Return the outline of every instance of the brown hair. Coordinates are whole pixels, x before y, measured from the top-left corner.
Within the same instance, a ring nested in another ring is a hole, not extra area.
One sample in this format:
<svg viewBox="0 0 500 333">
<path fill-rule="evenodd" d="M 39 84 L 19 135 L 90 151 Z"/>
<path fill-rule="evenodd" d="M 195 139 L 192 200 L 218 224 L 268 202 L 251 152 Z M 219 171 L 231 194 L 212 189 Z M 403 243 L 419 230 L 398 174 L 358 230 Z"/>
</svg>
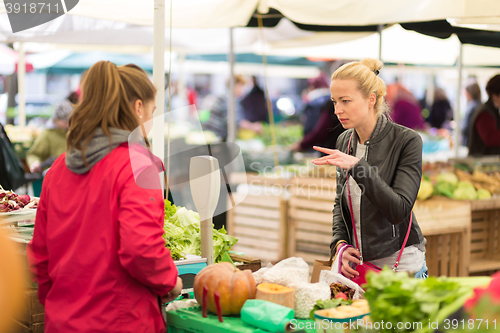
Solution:
<svg viewBox="0 0 500 333">
<path fill-rule="evenodd" d="M 470 83 L 465 89 L 468 93 L 472 99 L 472 100 L 481 101 L 481 91 L 479 86 L 478 83 Z"/>
<path fill-rule="evenodd" d="M 247 81 L 246 82 L 245 76 L 237 74 L 239 75 L 235 75 L 234 80 L 234 84 L 236 85 L 238 84 L 245 85 Z M 226 80 L 226 85 L 229 89 L 231 77 Z"/>
<path fill-rule="evenodd" d="M 500 95 L 500 75 L 496 75 L 490 79 L 487 83 L 486 88 L 487 93 L 490 98 L 492 94 L 496 95 Z"/>
<path fill-rule="evenodd" d="M 387 89 L 385 84 L 378 74 L 383 65 L 382 61 L 375 59 L 368 58 L 363 60 L 360 62 L 351 62 L 343 65 L 336 70 L 333 74 L 331 80 L 338 79 L 352 79 L 356 81 L 358 88 L 364 97 L 368 98 L 372 92 L 376 97 L 376 101 L 374 108 L 377 117 L 384 113 L 388 113 L 389 109 L 385 101 L 385 97 Z"/>
<path fill-rule="evenodd" d="M 117 66 L 113 63 L 108 61 L 99 61 L 91 67 L 82 82 L 82 92 L 81 101 L 71 114 L 67 145 L 68 149 L 75 148 L 81 150 L 84 163 L 86 163 L 84 152 L 86 146 L 91 139 L 95 130 L 100 127 L 105 135 L 109 136 L 111 142 L 110 127 L 132 131 L 139 126 L 138 120 L 132 105 L 137 100 L 141 100 L 144 104 L 155 99 L 156 90 L 145 72 L 136 65 L 130 64 L 123 66 Z"/>
</svg>

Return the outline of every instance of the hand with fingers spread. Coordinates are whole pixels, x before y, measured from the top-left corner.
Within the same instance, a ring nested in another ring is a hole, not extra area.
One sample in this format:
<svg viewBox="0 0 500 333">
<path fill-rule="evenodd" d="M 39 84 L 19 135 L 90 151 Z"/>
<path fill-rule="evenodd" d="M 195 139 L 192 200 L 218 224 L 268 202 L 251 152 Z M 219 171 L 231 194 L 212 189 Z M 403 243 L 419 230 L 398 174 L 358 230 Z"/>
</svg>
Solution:
<svg viewBox="0 0 500 333">
<path fill-rule="evenodd" d="M 318 151 L 322 152 L 329 155 L 316 159 L 311 162 L 316 165 L 323 165 L 330 164 L 339 167 L 343 169 L 348 169 L 355 165 L 359 160 L 359 159 L 353 156 L 344 153 L 340 151 L 335 149 L 331 149 L 315 146 L 313 148 Z"/>
<path fill-rule="evenodd" d="M 358 259 L 361 255 L 359 251 L 351 247 L 349 247 L 344 251 L 341 259 L 342 261 L 342 267 L 341 271 L 344 276 L 350 279 L 359 276 L 359 273 L 352 268 L 348 263 L 352 262 L 356 264 L 360 264 L 360 260 Z"/>
</svg>

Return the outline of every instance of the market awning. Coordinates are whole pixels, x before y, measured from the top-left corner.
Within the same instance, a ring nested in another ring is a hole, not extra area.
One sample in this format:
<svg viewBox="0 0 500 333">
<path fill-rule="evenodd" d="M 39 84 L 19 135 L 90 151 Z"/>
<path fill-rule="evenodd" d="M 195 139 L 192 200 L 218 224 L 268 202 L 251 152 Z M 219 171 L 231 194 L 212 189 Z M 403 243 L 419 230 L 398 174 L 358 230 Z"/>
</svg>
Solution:
<svg viewBox="0 0 500 333">
<path fill-rule="evenodd" d="M 500 16 L 500 2 L 495 0 L 422 0 L 418 1 L 410 0 L 360 0 L 356 1 L 348 0 L 311 0 L 307 1 L 297 0 L 185 0 L 173 2 L 173 26 L 187 28 L 239 27 L 246 26 L 257 8 L 260 13 L 267 13 L 272 7 L 294 22 L 311 25 L 365 26 L 391 23 L 429 21 L 451 18 L 470 19 L 479 19 L 489 17 Z M 119 21 L 144 25 L 153 25 L 154 9 L 154 0 L 88 0 L 82 1 L 67 14 Z M 168 14 L 166 20 L 166 26 L 170 24 Z M 4 11 L 4 7 L 0 6 L 0 10 Z"/>
<path fill-rule="evenodd" d="M 444 39 L 448 38 L 452 35 L 455 34 L 463 44 L 469 44 L 492 47 L 500 47 L 500 31 L 492 31 L 473 29 L 454 26 L 445 20 L 434 21 L 413 23 L 402 23 L 401 26 L 406 29 L 415 31 L 426 35 Z"/>
<path fill-rule="evenodd" d="M 0 45 L 0 75 L 9 75 L 17 72 L 18 61 L 19 57 L 17 52 L 10 48 L 4 45 Z M 26 62 L 26 72 L 33 71 L 33 67 L 31 63 Z"/>
</svg>

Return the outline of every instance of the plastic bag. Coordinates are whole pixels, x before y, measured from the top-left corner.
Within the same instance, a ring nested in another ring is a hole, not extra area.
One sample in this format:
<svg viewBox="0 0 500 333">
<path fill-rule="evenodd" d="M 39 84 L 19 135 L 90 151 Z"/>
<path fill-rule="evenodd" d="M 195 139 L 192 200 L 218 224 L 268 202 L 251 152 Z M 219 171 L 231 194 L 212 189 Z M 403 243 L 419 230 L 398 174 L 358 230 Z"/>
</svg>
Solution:
<svg viewBox="0 0 500 333">
<path fill-rule="evenodd" d="M 320 274 L 320 282 L 325 282 L 329 287 L 333 283 L 340 283 L 356 291 L 355 292 L 353 298 L 355 300 L 363 298 L 364 291 L 358 284 L 352 281 L 341 274 L 337 273 L 333 271 L 323 270 Z"/>
<path fill-rule="evenodd" d="M 292 257 L 281 261 L 271 268 L 264 272 L 261 281 L 263 283 L 273 283 L 289 287 L 293 284 L 297 284 L 303 282 L 309 282 L 309 265 L 302 258 L 296 257 Z"/>
<path fill-rule="evenodd" d="M 305 282 L 301 282 L 294 285 L 290 285 L 295 289 L 295 316 L 298 318 L 309 318 L 311 311 L 318 300 L 329 300 L 331 296 L 330 286 L 325 282 L 311 283 Z"/>
<path fill-rule="evenodd" d="M 253 272 L 253 276 L 256 284 L 262 283 L 262 278 L 265 272 L 274 266 L 270 263 L 269 263 L 265 266 L 267 267 L 263 267 L 255 272 Z"/>
<path fill-rule="evenodd" d="M 250 299 L 246 301 L 241 310 L 241 319 L 243 323 L 271 332 L 277 332 L 282 333 L 290 331 L 290 323 L 294 316 L 294 310 L 290 308 L 262 300 Z"/>
</svg>

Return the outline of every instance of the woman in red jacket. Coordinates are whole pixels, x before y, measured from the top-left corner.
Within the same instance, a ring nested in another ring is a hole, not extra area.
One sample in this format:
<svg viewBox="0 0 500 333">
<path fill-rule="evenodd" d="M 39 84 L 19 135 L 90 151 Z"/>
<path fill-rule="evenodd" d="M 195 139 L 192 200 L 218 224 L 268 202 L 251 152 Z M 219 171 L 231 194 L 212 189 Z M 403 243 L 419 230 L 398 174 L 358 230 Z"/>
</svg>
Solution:
<svg viewBox="0 0 500 333">
<path fill-rule="evenodd" d="M 134 169 L 131 164 L 128 140 L 131 131 L 151 119 L 155 106 L 154 100 L 156 91 L 145 72 L 135 65 L 117 66 L 110 62 L 101 61 L 92 66 L 82 84 L 83 97 L 71 116 L 68 140 L 68 151 L 57 159 L 45 178 L 36 218 L 34 236 L 27 249 L 30 268 L 38 284 L 39 299 L 45 308 L 45 332 L 100 332 L 104 333 L 119 332 L 165 332 L 165 325 L 159 306 L 159 296 L 166 302 L 174 299 L 183 287 L 176 268 L 163 239 L 164 204 L 157 168 L 146 168 L 152 164 L 145 147 L 140 155 L 134 146 Z M 137 185 L 137 165 L 142 165 L 147 179 L 158 182 L 157 186 L 146 187 Z"/>
</svg>

